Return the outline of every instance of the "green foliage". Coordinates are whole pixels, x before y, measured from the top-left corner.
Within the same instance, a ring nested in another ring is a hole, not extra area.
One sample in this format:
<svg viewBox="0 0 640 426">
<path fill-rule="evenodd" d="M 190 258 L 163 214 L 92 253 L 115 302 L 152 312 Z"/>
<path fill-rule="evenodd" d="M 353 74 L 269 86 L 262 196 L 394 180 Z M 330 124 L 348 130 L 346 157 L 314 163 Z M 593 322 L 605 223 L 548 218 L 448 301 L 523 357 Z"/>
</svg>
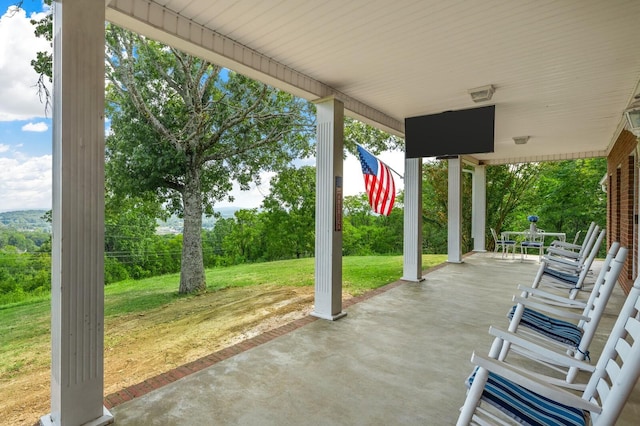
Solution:
<svg viewBox="0 0 640 426">
<path fill-rule="evenodd" d="M 260 172 L 267 170 L 280 170 L 296 157 L 311 154 L 313 146 L 308 142 L 312 129 L 310 105 L 306 102 L 208 62 L 112 26 L 107 26 L 108 68 L 107 112 L 112 121 L 112 133 L 107 140 L 108 174 L 110 187 L 117 193 L 153 192 L 162 204 L 168 205 L 170 212 L 183 213 L 181 195 L 186 190 L 189 176 L 198 176 L 204 210 L 212 214 L 214 203 L 227 197 L 234 179 L 245 189 L 249 183 L 258 181 Z"/>
<path fill-rule="evenodd" d="M 606 158 L 586 159 L 541 164 L 541 170 L 540 177 L 535 187 L 535 193 L 532 204 L 528 210 L 532 214 L 537 214 L 540 218 L 538 225 L 541 229 L 560 230 L 570 235 L 574 235 L 579 230 L 585 231 L 593 219 L 601 226 L 606 225 L 606 193 L 601 190 L 599 182 L 607 171 Z M 520 217 L 526 213 L 519 208 Z"/>
<path fill-rule="evenodd" d="M 38 75 L 37 87 L 40 99 L 45 101 L 45 111 L 50 107 L 51 95 L 47 87 L 46 82 L 52 83 L 53 69 L 53 52 L 48 52 L 38 51 L 34 59 L 30 63 L 32 67 Z M 50 46 L 53 46 L 53 15 L 51 7 L 52 0 L 43 0 L 43 3 L 49 7 L 49 13 L 39 20 L 32 19 L 30 22 L 34 27 L 34 33 L 37 37 L 41 37 L 50 42 Z"/>
<path fill-rule="evenodd" d="M 423 216 L 423 250 L 427 253 L 447 253 L 448 207 L 448 161 L 428 161 L 423 164 L 422 178 L 423 182 Z M 462 178 L 462 247 L 464 253 L 472 249 L 471 231 L 471 203 L 472 179 L 469 173 L 463 173 Z"/>
<path fill-rule="evenodd" d="M 203 232 L 204 260 L 205 265 L 209 267 L 218 266 L 228 266 L 234 264 L 226 255 L 224 247 L 224 242 L 231 233 L 235 224 L 234 218 L 224 218 L 217 221 L 216 222 L 213 230 Z"/>
<path fill-rule="evenodd" d="M 540 229 L 556 232 L 566 232 L 568 236 L 573 236 L 579 230 L 586 231 L 591 221 L 595 221 L 603 227 L 606 223 L 606 193 L 601 190 L 599 181 L 606 172 L 606 158 L 513 165 L 493 166 L 487 167 L 487 227 L 494 227 L 498 232 L 502 230 L 523 230 L 529 227 L 527 216 L 536 214 L 540 218 L 537 224 Z"/>
<path fill-rule="evenodd" d="M 0 306 L 5 304 L 19 302 L 34 296 L 41 296 L 49 294 L 51 287 L 51 274 L 50 270 L 51 258 L 49 253 L 33 252 L 21 252 L 15 249 L 10 248 L 6 248 L 0 251 Z"/>
<path fill-rule="evenodd" d="M 0 231 L 11 229 L 19 231 L 35 231 L 48 234 L 51 232 L 51 225 L 44 220 L 48 212 L 44 210 L 25 210 L 21 211 L 0 212 Z"/>
<path fill-rule="evenodd" d="M 223 249 L 231 264 L 236 264 L 256 261 L 262 253 L 264 224 L 256 208 L 249 210 L 238 210 L 235 214 L 235 221 L 230 233 L 226 235 L 223 241 Z"/>
<path fill-rule="evenodd" d="M 493 249 L 493 239 L 489 232 L 489 228 L 493 228 L 498 232 L 505 230 L 514 230 L 527 229 L 529 225 L 526 216 L 535 213 L 528 207 L 535 203 L 536 198 L 533 191 L 540 175 L 540 163 L 535 163 L 523 164 L 488 166 L 486 170 L 487 200 L 486 233 L 486 239 L 489 243 L 489 249 Z M 530 212 L 524 214 L 524 221 L 520 219 L 516 212 L 521 210 Z"/>
<path fill-rule="evenodd" d="M 384 151 L 391 150 L 404 150 L 404 140 L 396 136 L 387 133 L 369 125 L 348 117 L 346 117 L 344 123 L 344 142 L 345 150 L 357 156 L 356 143 L 369 150 L 372 154 L 377 155 Z"/>
<path fill-rule="evenodd" d="M 228 199 L 234 180 L 245 190 L 253 182 L 259 183 L 261 172 L 284 170 L 294 159 L 310 155 L 313 151 L 312 106 L 307 102 L 214 64 L 111 25 L 107 25 L 107 114 L 111 119 L 111 133 L 107 139 L 107 186 L 117 197 L 130 196 L 143 197 L 184 218 L 180 292 L 200 291 L 205 288 L 201 225 L 203 213 L 211 215 L 217 202 Z M 247 243 L 239 247 L 240 252 L 230 255 L 238 260 L 253 258 L 256 247 Z"/>
<path fill-rule="evenodd" d="M 0 305 L 18 302 L 30 297 L 48 294 L 51 288 L 50 267 L 50 234 L 41 230 L 47 228 L 47 224 L 42 218 L 44 211 L 18 211 L 12 212 L 0 213 L 0 256 Z"/>
<path fill-rule="evenodd" d="M 604 224 L 606 219 L 606 198 L 598 184 L 607 167 L 603 159 L 529 165 L 487 167 L 487 227 L 494 226 L 499 230 L 528 228 L 527 214 L 540 215 L 539 227 L 553 231 L 564 231 L 571 237 L 578 229 L 586 230 L 591 220 Z M 295 258 L 312 259 L 314 255 L 315 173 L 313 168 L 303 167 L 299 169 L 290 169 L 273 179 L 271 196 L 267 197 L 261 209 L 239 210 L 231 217 L 217 219 L 212 230 L 202 230 L 204 263 L 211 269 L 240 264 L 260 262 Z M 180 271 L 183 240 L 182 235 L 156 235 L 154 231 L 157 204 L 148 199 L 108 197 L 106 205 L 105 283 L 112 285 L 120 281 L 163 275 L 163 280 L 177 279 L 172 274 Z M 0 228 L 0 305 L 29 299 L 34 296 L 48 294 L 50 287 L 50 243 L 38 233 Z M 372 214 L 365 194 L 344 198 L 343 237 L 343 253 L 346 257 L 402 253 L 403 235 L 402 193 L 398 198 L 399 203 L 389 217 Z M 425 163 L 423 175 L 423 236 L 425 253 L 447 253 L 447 171 L 445 162 Z M 469 251 L 471 181 L 469 173 L 463 173 L 464 248 Z M 488 236 L 489 248 L 493 240 Z"/>
<path fill-rule="evenodd" d="M 535 214 L 540 217 L 539 227 L 550 231 L 565 232 L 571 236 L 579 230 L 586 230 L 592 220 L 602 225 L 606 223 L 606 194 L 600 190 L 599 181 L 606 172 L 606 159 L 588 159 L 572 161 L 487 166 L 486 171 L 487 200 L 486 219 L 488 249 L 493 249 L 493 240 L 489 232 L 490 227 L 500 230 L 523 230 L 529 228 L 528 215 Z M 428 253 L 445 253 L 447 249 L 447 228 L 448 206 L 447 169 L 446 162 L 426 162 L 423 166 L 423 229 L 424 251 Z M 472 249 L 471 230 L 471 175 L 463 172 L 462 189 L 463 237 L 462 241 L 463 253 Z"/>
<path fill-rule="evenodd" d="M 316 172 L 315 167 L 305 166 L 298 169 L 290 168 L 284 170 L 271 180 L 271 192 L 264 200 L 262 206 L 264 210 L 266 225 L 264 229 L 266 242 L 265 256 L 268 260 L 308 257 L 313 255 L 315 240 L 315 192 Z"/>
</svg>

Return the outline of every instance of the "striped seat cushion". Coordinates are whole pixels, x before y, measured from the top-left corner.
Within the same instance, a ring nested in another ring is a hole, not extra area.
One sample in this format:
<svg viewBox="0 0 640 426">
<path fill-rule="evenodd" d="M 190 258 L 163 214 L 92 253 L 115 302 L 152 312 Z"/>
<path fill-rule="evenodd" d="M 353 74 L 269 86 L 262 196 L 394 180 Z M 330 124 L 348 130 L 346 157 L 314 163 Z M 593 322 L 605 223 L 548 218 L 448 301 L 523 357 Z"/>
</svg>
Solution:
<svg viewBox="0 0 640 426">
<path fill-rule="evenodd" d="M 563 425 L 572 426 L 586 425 L 586 413 L 582 410 L 564 405 L 535 393 L 513 383 L 496 374 L 490 372 L 481 398 L 521 424 L 535 426 Z M 467 386 L 471 386 L 475 377 L 478 367 L 476 368 L 467 380 Z"/>
<path fill-rule="evenodd" d="M 531 247 L 538 248 L 542 247 L 542 243 L 541 242 L 537 242 L 525 241 L 521 243 L 522 246 L 527 247 Z"/>
<path fill-rule="evenodd" d="M 556 341 L 577 347 L 582 337 L 582 330 L 572 323 L 550 317 L 533 309 L 525 308 L 519 325 L 527 327 Z M 509 319 L 512 319 L 516 306 L 513 306 L 508 315 Z"/>
<path fill-rule="evenodd" d="M 543 270 L 543 274 L 544 274 L 573 285 L 577 284 L 579 277 L 576 275 L 559 271 L 551 268 L 545 267 Z"/>
</svg>

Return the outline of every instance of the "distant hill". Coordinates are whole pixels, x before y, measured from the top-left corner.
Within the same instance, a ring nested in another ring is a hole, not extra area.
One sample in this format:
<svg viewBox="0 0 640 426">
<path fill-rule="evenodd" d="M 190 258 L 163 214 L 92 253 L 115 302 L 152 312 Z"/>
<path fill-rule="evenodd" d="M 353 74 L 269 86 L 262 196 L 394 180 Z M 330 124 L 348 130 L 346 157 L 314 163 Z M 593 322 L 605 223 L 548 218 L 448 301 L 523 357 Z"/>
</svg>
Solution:
<svg viewBox="0 0 640 426">
<path fill-rule="evenodd" d="M 0 212 L 0 229 L 3 227 L 10 228 L 21 231 L 38 231 L 51 232 L 51 224 L 45 221 L 42 216 L 49 210 L 25 210 L 21 211 Z M 183 225 L 182 219 L 174 215 L 170 217 L 167 221 L 158 221 L 158 227 L 157 232 L 161 234 L 178 234 L 182 233 Z M 220 214 L 222 218 L 230 218 L 234 217 L 235 212 L 240 209 L 234 207 L 222 207 L 215 210 Z M 203 229 L 213 229 L 217 218 L 211 217 L 203 217 Z"/>
<path fill-rule="evenodd" d="M 173 215 L 165 221 L 157 221 L 158 225 L 157 232 L 159 234 L 178 234 L 182 233 L 183 227 L 183 220 L 175 215 Z M 234 207 L 221 207 L 214 210 L 219 213 L 221 218 L 233 218 L 236 211 L 241 209 Z M 212 230 L 215 227 L 216 217 L 203 217 L 202 229 Z"/>
<path fill-rule="evenodd" d="M 51 224 L 44 220 L 43 217 L 48 210 L 24 210 L 20 211 L 0 212 L 0 228 L 5 227 L 15 229 L 21 231 L 38 231 L 51 232 Z"/>
</svg>

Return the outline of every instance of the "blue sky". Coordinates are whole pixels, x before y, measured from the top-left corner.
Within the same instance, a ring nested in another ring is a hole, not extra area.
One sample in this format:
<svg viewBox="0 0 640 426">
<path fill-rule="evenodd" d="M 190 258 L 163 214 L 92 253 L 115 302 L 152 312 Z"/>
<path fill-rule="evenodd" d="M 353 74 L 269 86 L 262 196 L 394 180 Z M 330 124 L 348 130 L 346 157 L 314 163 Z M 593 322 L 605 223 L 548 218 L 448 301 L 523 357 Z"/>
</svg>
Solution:
<svg viewBox="0 0 640 426">
<path fill-rule="evenodd" d="M 35 57 L 37 51 L 51 49 L 46 41 L 35 37 L 30 19 L 44 13 L 44 6 L 40 0 L 23 0 L 22 9 L 11 14 L 9 10 L 17 1 L 0 0 L 0 77 L 2 81 L 0 88 L 0 212 L 4 211 L 51 208 L 51 187 L 52 139 L 50 111 L 47 117 L 44 104 L 40 102 L 35 86 L 38 77 L 29 64 Z M 233 194 L 236 200 L 234 206 L 246 208 L 258 207 L 269 190 L 269 180 L 272 174 L 264 174 L 260 188 L 253 185 L 249 191 L 240 191 L 236 185 Z M 365 191 L 359 161 L 350 154 L 344 162 L 344 195 L 354 195 Z M 380 158 L 401 174 L 404 169 L 404 154 L 400 152 L 382 153 Z M 396 177 L 396 186 L 399 191 L 404 183 Z M 228 206 L 229 202 L 222 204 L 218 207 Z"/>
<path fill-rule="evenodd" d="M 51 207 L 51 119 L 45 115 L 44 105 L 40 103 L 36 88 L 37 74 L 31 69 L 30 62 L 37 51 L 47 49 L 49 44 L 45 41 L 36 39 L 33 33 L 33 26 L 28 22 L 33 13 L 43 12 L 41 0 L 24 0 L 24 6 L 27 10 L 18 11 L 14 14 L 6 13 L 14 1 L 0 0 L 0 76 L 2 80 L 0 87 L 0 211 Z"/>
</svg>

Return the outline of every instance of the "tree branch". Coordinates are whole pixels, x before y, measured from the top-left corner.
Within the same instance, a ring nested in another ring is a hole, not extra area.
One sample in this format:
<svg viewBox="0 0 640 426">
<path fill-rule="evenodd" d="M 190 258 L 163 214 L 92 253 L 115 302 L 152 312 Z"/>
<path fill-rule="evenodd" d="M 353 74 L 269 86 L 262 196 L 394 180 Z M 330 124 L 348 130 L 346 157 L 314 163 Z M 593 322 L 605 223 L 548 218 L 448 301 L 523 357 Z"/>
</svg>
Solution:
<svg viewBox="0 0 640 426">
<path fill-rule="evenodd" d="M 145 102 L 143 97 L 139 91 L 136 83 L 133 66 L 133 58 L 135 58 L 132 45 L 125 37 L 121 37 L 121 32 L 116 36 L 128 56 L 124 58 L 121 51 L 110 52 L 118 58 L 119 66 L 118 68 L 124 71 L 121 79 L 123 86 L 127 89 L 127 93 L 138 111 L 149 124 L 178 150 L 182 150 L 182 147 L 171 133 L 153 113 Z M 111 66 L 115 65 L 109 57 L 108 52 L 106 56 Z"/>
</svg>

